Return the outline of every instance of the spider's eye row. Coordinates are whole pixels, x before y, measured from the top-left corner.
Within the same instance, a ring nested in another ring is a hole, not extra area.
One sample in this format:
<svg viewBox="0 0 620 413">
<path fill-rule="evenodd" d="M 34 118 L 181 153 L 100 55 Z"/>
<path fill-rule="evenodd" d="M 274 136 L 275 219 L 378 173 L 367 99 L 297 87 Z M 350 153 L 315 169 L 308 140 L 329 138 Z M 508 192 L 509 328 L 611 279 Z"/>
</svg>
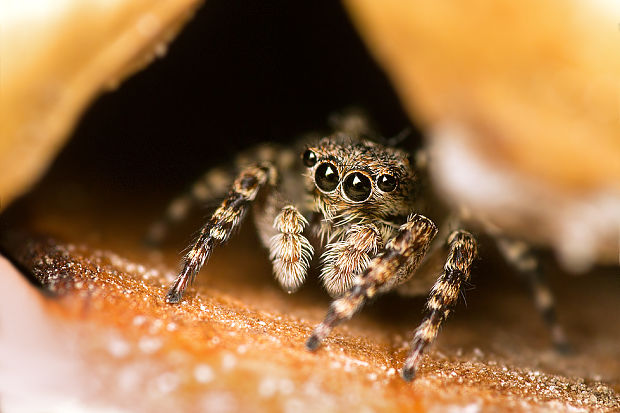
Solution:
<svg viewBox="0 0 620 413">
<path fill-rule="evenodd" d="M 344 192 L 347 197 L 352 201 L 357 202 L 362 202 L 368 199 L 371 195 L 372 187 L 371 180 L 365 175 L 359 172 L 352 172 L 345 177 L 343 185 Z"/>
<path fill-rule="evenodd" d="M 309 149 L 304 152 L 303 157 L 303 164 L 308 167 L 311 167 L 315 165 L 317 161 L 317 157 L 315 153 Z"/>
<path fill-rule="evenodd" d="M 339 177 L 338 172 L 336 166 L 329 162 L 325 162 L 318 166 L 315 173 L 315 182 L 319 189 L 326 192 L 330 192 L 336 189 L 338 185 L 339 181 Z"/>
<path fill-rule="evenodd" d="M 398 182 L 397 183 L 397 179 L 393 176 L 388 174 L 383 174 L 377 178 L 377 186 L 381 191 L 385 192 L 389 192 L 393 191 L 396 187 Z"/>
</svg>

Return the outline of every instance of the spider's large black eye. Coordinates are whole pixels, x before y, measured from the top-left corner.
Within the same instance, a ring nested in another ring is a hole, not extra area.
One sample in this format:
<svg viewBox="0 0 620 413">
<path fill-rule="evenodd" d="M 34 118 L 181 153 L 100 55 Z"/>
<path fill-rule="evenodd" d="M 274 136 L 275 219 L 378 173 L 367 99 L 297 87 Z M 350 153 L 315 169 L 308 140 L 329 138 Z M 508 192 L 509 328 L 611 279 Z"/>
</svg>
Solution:
<svg viewBox="0 0 620 413">
<path fill-rule="evenodd" d="M 359 172 L 353 172 L 346 176 L 343 185 L 344 191 L 346 196 L 351 200 L 355 202 L 361 202 L 367 200 L 371 193 L 372 187 L 370 179 L 365 175 Z"/>
<path fill-rule="evenodd" d="M 303 157 L 303 162 L 305 166 L 310 167 L 314 166 L 316 164 L 317 160 L 316 154 L 312 151 L 308 149 L 304 152 Z"/>
<path fill-rule="evenodd" d="M 397 185 L 397 181 L 395 177 L 391 175 L 387 174 L 386 174 L 379 176 L 377 179 L 377 185 L 380 190 L 384 192 L 390 192 L 394 190 L 395 189 Z"/>
<path fill-rule="evenodd" d="M 327 162 L 322 164 L 316 169 L 315 176 L 315 181 L 318 188 L 326 192 L 334 191 L 338 185 L 339 177 L 337 169 L 332 163 Z"/>
</svg>

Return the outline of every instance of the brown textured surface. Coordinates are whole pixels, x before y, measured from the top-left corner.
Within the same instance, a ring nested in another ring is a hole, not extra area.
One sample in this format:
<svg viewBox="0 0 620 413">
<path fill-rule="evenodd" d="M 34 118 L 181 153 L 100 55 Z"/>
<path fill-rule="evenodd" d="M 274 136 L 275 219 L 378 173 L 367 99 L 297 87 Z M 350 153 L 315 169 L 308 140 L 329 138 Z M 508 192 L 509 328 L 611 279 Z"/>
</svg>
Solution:
<svg viewBox="0 0 620 413">
<path fill-rule="evenodd" d="M 499 264 L 481 264 L 473 278 L 478 287 L 467 292 L 467 307 L 460 305 L 428 357 L 424 359 L 417 381 L 407 385 L 398 375 L 413 328 L 420 320 L 423 300 L 385 296 L 349 323 L 336 329 L 317 353 L 309 353 L 302 346 L 312 327 L 324 316 L 329 298 L 314 285 L 304 287 L 298 294 L 288 295 L 275 286 L 267 259 L 248 225 L 228 247 L 218 250 L 181 306 L 167 306 L 163 300 L 164 288 L 173 276 L 179 255 L 175 246 L 154 253 L 140 247 L 139 238 L 148 221 L 135 221 L 135 208 L 91 212 L 62 217 L 48 204 L 45 212 L 30 215 L 30 231 L 54 235 L 53 239 L 5 234 L 2 245 L 54 295 L 45 298 L 22 279 L 2 267 L 3 314 L 19 306 L 17 331 L 4 330 L 0 345 L 21 349 L 26 332 L 34 335 L 40 347 L 27 353 L 41 356 L 36 375 L 51 380 L 38 386 L 41 400 L 51 397 L 45 389 L 56 388 L 51 399 L 58 403 L 75 397 L 84 406 L 112 406 L 152 411 L 171 409 L 221 411 L 444 411 L 448 408 L 490 411 L 508 409 L 514 411 L 578 411 L 620 409 L 620 377 L 619 350 L 620 330 L 614 316 L 620 295 L 619 280 L 604 271 L 577 279 L 560 274 L 552 279 L 558 289 L 561 316 L 577 351 L 567 358 L 555 354 L 524 289 Z M 66 360 L 72 367 L 62 373 L 46 370 L 55 364 Z M 14 361 L 28 356 L 19 352 L 10 355 Z M 39 318 L 31 316 L 38 307 L 43 311 Z M 21 367 L 21 375 L 36 374 Z M 21 290 L 28 298 L 16 300 Z M 4 397 L 7 404 L 15 399 Z"/>
</svg>

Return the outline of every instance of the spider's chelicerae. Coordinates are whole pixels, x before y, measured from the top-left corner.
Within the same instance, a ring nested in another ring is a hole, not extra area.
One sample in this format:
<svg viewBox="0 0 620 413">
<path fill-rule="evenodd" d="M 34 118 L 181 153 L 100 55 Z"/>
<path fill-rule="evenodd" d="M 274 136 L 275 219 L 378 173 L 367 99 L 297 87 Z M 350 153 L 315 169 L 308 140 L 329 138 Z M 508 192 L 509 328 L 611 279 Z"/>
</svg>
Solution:
<svg viewBox="0 0 620 413">
<path fill-rule="evenodd" d="M 310 138 L 297 149 L 263 145 L 239 158 L 240 172 L 235 176 L 220 168 L 209 171 L 193 187 L 191 191 L 171 204 L 165 220 L 153 226 L 149 236 L 152 241 L 161 238 L 168 224 L 185 216 L 190 205 L 196 201 L 204 202 L 223 196 L 224 200 L 202 228 L 194 244 L 184 258 L 183 268 L 166 295 L 167 303 L 177 303 L 217 245 L 225 243 L 240 225 L 251 206 L 262 243 L 268 248 L 275 277 L 286 291 L 293 292 L 303 284 L 314 254 L 320 254 L 320 277 L 325 288 L 335 298 L 323 322 L 316 327 L 306 343 L 308 350 L 315 350 L 337 324 L 352 317 L 370 299 L 379 294 L 394 290 L 409 294 L 429 293 L 426 315 L 416 331 L 402 373 L 406 380 L 413 379 L 423 353 L 435 339 L 441 326 L 455 304 L 462 288 L 469 278 L 472 265 L 477 255 L 476 241 L 472 234 L 457 227 L 455 218 L 442 219 L 443 228 L 439 232 L 435 223 L 427 216 L 428 193 L 422 161 L 414 164 L 406 151 L 368 140 L 351 131 L 335 133 L 322 139 Z M 537 259 L 525 243 L 496 236 L 500 251 L 523 273 L 527 275 L 534 286 L 538 305 L 552 331 L 556 344 L 562 345 L 566 342 L 555 318 L 552 298 L 539 270 Z M 445 265 L 434 272 L 429 258 L 447 250 Z"/>
</svg>

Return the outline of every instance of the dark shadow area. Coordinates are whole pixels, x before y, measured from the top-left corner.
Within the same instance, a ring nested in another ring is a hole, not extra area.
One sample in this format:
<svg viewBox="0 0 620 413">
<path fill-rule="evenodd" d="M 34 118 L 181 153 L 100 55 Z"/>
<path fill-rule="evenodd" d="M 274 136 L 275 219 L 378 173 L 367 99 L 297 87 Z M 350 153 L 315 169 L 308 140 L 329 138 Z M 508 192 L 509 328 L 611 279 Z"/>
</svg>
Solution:
<svg viewBox="0 0 620 413">
<path fill-rule="evenodd" d="M 133 194 L 176 193 L 209 167 L 228 160 L 238 151 L 261 141 L 290 142 L 305 132 L 324 127 L 329 114 L 354 104 L 366 109 L 386 136 L 392 136 L 410 126 L 388 81 L 366 51 L 338 1 L 302 1 L 238 2 L 208 1 L 172 44 L 164 57 L 123 83 L 117 91 L 100 96 L 83 116 L 71 139 L 40 186 L 80 181 L 87 191 L 109 191 Z M 420 140 L 415 134 L 410 141 Z"/>
</svg>

